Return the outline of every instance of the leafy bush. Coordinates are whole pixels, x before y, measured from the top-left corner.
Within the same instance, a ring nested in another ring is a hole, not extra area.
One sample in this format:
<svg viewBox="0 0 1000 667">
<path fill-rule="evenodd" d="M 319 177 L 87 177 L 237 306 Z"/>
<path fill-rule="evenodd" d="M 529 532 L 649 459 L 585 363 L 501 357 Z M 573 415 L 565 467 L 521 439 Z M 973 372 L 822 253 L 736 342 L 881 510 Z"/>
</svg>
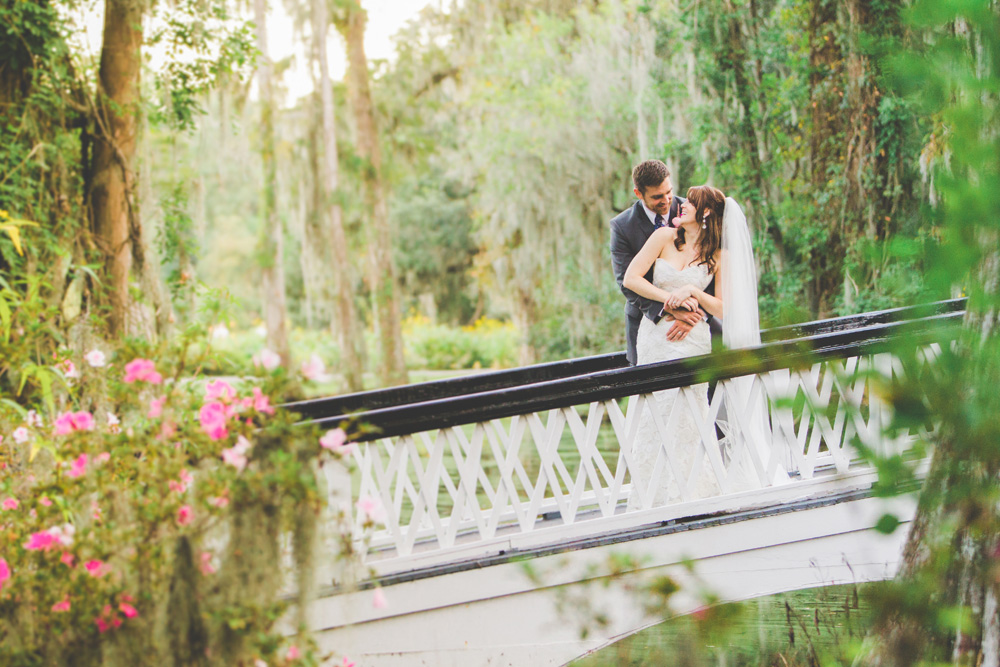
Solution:
<svg viewBox="0 0 1000 667">
<path fill-rule="evenodd" d="M 154 346 L 129 340 L 114 350 L 104 343 L 84 355 L 63 351 L 47 366 L 13 333 L 26 330 L 38 314 L 28 293 L 6 286 L 0 320 L 0 353 L 7 376 L 27 387 L 18 400 L 0 399 L 0 534 L 0 665 L 188 665 L 315 664 L 317 658 L 307 635 L 287 640 L 277 630 L 278 621 L 294 606 L 301 629 L 304 598 L 312 587 L 311 560 L 316 535 L 327 501 L 316 475 L 317 465 L 337 465 L 350 446 L 341 430 L 320 437 L 314 428 L 294 424 L 298 416 L 276 408 L 271 398 L 293 393 L 299 381 L 265 354 L 256 376 L 227 380 L 206 378 L 203 371 L 213 352 L 203 341 L 204 328 L 195 327 L 173 342 Z M 295 571 L 295 598 L 282 601 L 289 571 Z"/>
<path fill-rule="evenodd" d="M 512 324 L 483 317 L 470 326 L 458 328 L 433 323 L 421 316 L 413 316 L 404 321 L 404 335 L 407 363 L 412 368 L 444 369 L 503 368 L 516 365 L 517 357 L 518 335 Z"/>
</svg>

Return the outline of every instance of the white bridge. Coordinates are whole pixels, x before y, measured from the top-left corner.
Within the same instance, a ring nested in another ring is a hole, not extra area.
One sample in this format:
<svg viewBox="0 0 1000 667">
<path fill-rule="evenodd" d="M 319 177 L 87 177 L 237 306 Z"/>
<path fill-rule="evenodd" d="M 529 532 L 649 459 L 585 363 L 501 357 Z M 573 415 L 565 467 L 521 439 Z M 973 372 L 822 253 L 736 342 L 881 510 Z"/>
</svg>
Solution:
<svg viewBox="0 0 1000 667">
<path fill-rule="evenodd" d="M 363 515 L 352 505 L 355 535 L 369 569 L 357 586 L 328 585 L 309 610 L 309 625 L 324 649 L 356 660 L 359 665 L 558 665 L 659 621 L 719 601 L 740 600 L 800 588 L 885 579 L 894 574 L 915 502 L 912 494 L 885 499 L 874 493 L 877 458 L 897 457 L 919 472 L 922 463 L 908 452 L 919 431 L 891 438 L 883 433 L 893 415 L 878 393 L 886 379 L 911 377 L 932 363 L 962 318 L 963 299 L 769 330 L 760 348 L 628 368 L 622 355 L 608 355 L 288 405 L 325 426 L 356 424 L 369 428 L 355 452 L 351 476 L 330 474 L 331 490 L 352 487 L 352 498 L 374 501 L 384 515 L 374 530 L 363 528 Z M 633 451 L 640 414 L 652 415 L 662 445 L 648 485 L 633 482 Z M 676 457 L 671 432 L 682 409 L 698 416 L 702 456 L 687 457 L 687 467 Z M 734 491 L 730 467 L 743 451 L 749 455 L 756 478 L 751 490 Z M 669 477 L 679 488 L 679 502 L 653 507 L 653 487 Z M 651 392 L 679 390 L 672 415 L 656 414 Z M 765 398 L 769 419 L 762 431 L 749 425 L 747 404 Z M 714 384 L 708 417 L 703 418 L 691 399 L 707 380 Z M 668 575 L 680 590 L 659 605 L 649 586 Z M 694 498 L 695 480 L 708 474 L 720 492 L 708 498 Z M 873 528 L 888 513 L 905 524 L 888 536 Z M 373 604 L 375 586 L 381 587 L 387 605 Z"/>
</svg>

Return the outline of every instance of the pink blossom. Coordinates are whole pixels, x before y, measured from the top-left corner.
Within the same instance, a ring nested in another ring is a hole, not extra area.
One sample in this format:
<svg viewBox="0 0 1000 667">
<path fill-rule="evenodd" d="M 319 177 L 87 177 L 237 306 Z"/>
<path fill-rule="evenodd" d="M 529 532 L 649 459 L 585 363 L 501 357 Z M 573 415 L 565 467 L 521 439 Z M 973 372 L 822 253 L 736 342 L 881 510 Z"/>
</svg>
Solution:
<svg viewBox="0 0 1000 667">
<path fill-rule="evenodd" d="M 269 397 L 263 394 L 262 390 L 258 387 L 253 387 L 252 390 L 253 393 L 252 404 L 253 409 L 263 414 L 273 415 L 275 411 L 273 407 L 271 406 Z"/>
<path fill-rule="evenodd" d="M 176 491 L 183 494 L 189 487 L 193 480 L 192 476 L 186 469 L 182 469 L 178 476 L 180 480 L 171 480 L 169 483 L 169 487 L 171 491 Z"/>
<path fill-rule="evenodd" d="M 23 426 L 17 428 L 12 432 L 12 436 L 16 444 L 23 444 L 28 441 L 30 435 L 27 429 Z"/>
<path fill-rule="evenodd" d="M 59 537 L 50 531 L 44 530 L 31 534 L 29 540 L 22 545 L 27 550 L 38 550 L 47 551 L 56 547 L 59 543 Z"/>
<path fill-rule="evenodd" d="M 68 477 L 77 478 L 85 474 L 88 461 L 88 454 L 81 454 L 73 463 L 70 470 L 67 474 Z"/>
<path fill-rule="evenodd" d="M 8 497 L 3 501 L 2 506 L 3 510 L 16 510 L 19 506 L 19 502 L 16 498 Z"/>
<path fill-rule="evenodd" d="M 72 568 L 74 567 L 75 559 L 74 555 L 68 551 L 64 551 L 60 557 L 60 561 L 68 567 Z"/>
<path fill-rule="evenodd" d="M 138 611 L 131 605 L 125 602 L 120 602 L 119 607 L 120 611 L 128 618 L 133 618 L 138 615 Z"/>
<path fill-rule="evenodd" d="M 67 412 L 58 416 L 54 423 L 56 435 L 65 435 L 75 431 L 89 431 L 94 429 L 94 420 L 92 414 L 86 411 L 81 411 L 77 412 Z"/>
<path fill-rule="evenodd" d="M 211 563 L 213 556 L 212 552 L 205 551 L 200 554 L 200 570 L 202 574 L 207 576 L 215 573 L 216 569 Z"/>
<path fill-rule="evenodd" d="M 42 497 L 38 499 L 40 504 L 47 507 L 52 505 L 53 504 L 51 500 L 46 496 L 42 496 Z"/>
<path fill-rule="evenodd" d="M 115 434 L 120 433 L 120 421 L 118 417 L 113 413 L 107 411 L 107 419 L 108 429 L 111 433 Z"/>
<path fill-rule="evenodd" d="M 314 354 L 306 361 L 301 364 L 301 373 L 306 379 L 318 382 L 324 381 L 330 377 L 326 374 L 325 364 L 319 356 Z"/>
<path fill-rule="evenodd" d="M 268 371 L 272 371 L 280 365 L 281 359 L 279 355 L 268 349 L 264 348 L 257 354 L 253 356 L 253 362 L 255 366 L 261 366 Z"/>
<path fill-rule="evenodd" d="M 206 383 L 206 401 L 215 401 L 230 402 L 236 397 L 236 391 L 229 383 L 223 380 L 215 380 Z"/>
<path fill-rule="evenodd" d="M 100 452 L 96 458 L 99 463 L 104 463 L 110 460 L 111 456 L 110 452 Z"/>
<path fill-rule="evenodd" d="M 343 661 L 341 667 L 355 667 L 356 663 L 352 661 L 346 656 L 344 656 Z"/>
<path fill-rule="evenodd" d="M 62 546 L 67 547 L 72 546 L 74 541 L 75 527 L 73 524 L 67 523 L 60 526 L 56 526 L 48 530 L 58 541 Z"/>
<path fill-rule="evenodd" d="M 233 447 L 222 450 L 222 457 L 224 462 L 237 468 L 237 470 L 242 471 L 248 463 L 248 458 L 246 455 L 252 446 L 251 444 L 244 436 L 240 435 L 237 440 L 237 442 Z"/>
<path fill-rule="evenodd" d="M 212 440 L 225 439 L 228 435 L 227 423 L 228 413 L 226 406 L 219 402 L 211 402 L 203 405 L 199 412 L 199 417 L 202 428 Z"/>
<path fill-rule="evenodd" d="M 229 503 L 228 490 L 225 490 L 222 495 L 215 497 L 209 499 L 210 504 L 218 508 L 223 508 L 227 507 Z"/>
<path fill-rule="evenodd" d="M 155 363 L 151 360 L 141 358 L 137 358 L 126 364 L 124 382 L 129 383 L 140 381 L 148 382 L 150 384 L 160 384 L 162 381 L 162 376 L 155 370 Z"/>
<path fill-rule="evenodd" d="M 93 620 L 98 627 L 99 633 L 102 634 L 111 629 L 111 627 L 102 617 L 97 617 Z"/>
<path fill-rule="evenodd" d="M 342 456 L 350 454 L 354 450 L 355 443 L 346 443 L 347 436 L 343 429 L 338 428 L 327 431 L 319 440 L 320 446 Z"/>
<path fill-rule="evenodd" d="M 94 349 L 84 355 L 84 358 L 91 367 L 99 368 L 106 366 L 106 356 L 100 349 Z"/>
<path fill-rule="evenodd" d="M 90 576 L 98 578 L 106 574 L 108 570 L 105 563 L 100 560 L 95 559 L 85 562 L 84 567 Z"/>
<path fill-rule="evenodd" d="M 177 522 L 179 526 L 184 526 L 190 523 L 193 518 L 193 511 L 190 505 L 184 505 L 178 509 L 177 516 Z"/>
<path fill-rule="evenodd" d="M 147 417 L 151 419 L 159 418 L 162 414 L 163 407 L 167 399 L 164 396 L 150 400 L 150 407 L 147 413 Z"/>
<path fill-rule="evenodd" d="M 74 363 L 70 360 L 66 359 L 58 366 L 66 378 L 79 378 L 80 374 Z"/>
<path fill-rule="evenodd" d="M 7 562 L 4 558 L 0 557 L 0 590 L 2 590 L 4 583 L 10 579 L 12 575 L 11 570 Z"/>
<path fill-rule="evenodd" d="M 35 410 L 28 410 L 26 417 L 26 422 L 29 427 L 36 427 L 42 425 L 42 420 Z"/>
<path fill-rule="evenodd" d="M 356 504 L 357 508 L 365 515 L 366 520 L 370 520 L 384 523 L 385 519 L 385 513 L 381 503 L 378 499 L 369 495 L 361 497 Z"/>
<path fill-rule="evenodd" d="M 372 604 L 375 609 L 380 609 L 384 608 L 388 606 L 387 600 L 382 587 L 376 587 L 373 592 L 373 597 Z"/>
<path fill-rule="evenodd" d="M 301 657 L 301 653 L 297 646 L 293 645 L 289 647 L 289 648 L 286 654 L 285 659 L 289 661 L 293 661 L 298 659 Z"/>
<path fill-rule="evenodd" d="M 51 609 L 54 612 L 65 612 L 70 610 L 71 604 L 67 593 L 63 600 L 53 605 Z"/>
</svg>

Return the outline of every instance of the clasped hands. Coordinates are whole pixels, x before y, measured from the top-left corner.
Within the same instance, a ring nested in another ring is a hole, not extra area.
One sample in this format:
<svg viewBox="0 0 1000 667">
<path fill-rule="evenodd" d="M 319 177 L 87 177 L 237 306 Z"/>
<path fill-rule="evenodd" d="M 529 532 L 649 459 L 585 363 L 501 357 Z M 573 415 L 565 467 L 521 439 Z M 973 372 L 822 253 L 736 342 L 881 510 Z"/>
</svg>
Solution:
<svg viewBox="0 0 1000 667">
<path fill-rule="evenodd" d="M 702 320 L 702 314 L 698 300 L 694 295 L 694 287 L 689 285 L 669 293 L 669 297 L 664 303 L 664 310 L 668 315 L 672 316 L 675 321 L 666 334 L 667 340 L 676 342 L 684 339 L 693 327 Z"/>
</svg>

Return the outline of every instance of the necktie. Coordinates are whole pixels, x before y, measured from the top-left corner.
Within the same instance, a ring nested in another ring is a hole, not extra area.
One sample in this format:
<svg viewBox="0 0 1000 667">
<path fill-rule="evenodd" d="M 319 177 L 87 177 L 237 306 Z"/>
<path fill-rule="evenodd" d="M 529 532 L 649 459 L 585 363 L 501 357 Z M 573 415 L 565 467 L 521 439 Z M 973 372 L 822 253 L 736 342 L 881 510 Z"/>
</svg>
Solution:
<svg viewBox="0 0 1000 667">
<path fill-rule="evenodd" d="M 665 225 L 663 216 L 657 213 L 654 219 L 654 230 L 662 227 Z"/>
</svg>

